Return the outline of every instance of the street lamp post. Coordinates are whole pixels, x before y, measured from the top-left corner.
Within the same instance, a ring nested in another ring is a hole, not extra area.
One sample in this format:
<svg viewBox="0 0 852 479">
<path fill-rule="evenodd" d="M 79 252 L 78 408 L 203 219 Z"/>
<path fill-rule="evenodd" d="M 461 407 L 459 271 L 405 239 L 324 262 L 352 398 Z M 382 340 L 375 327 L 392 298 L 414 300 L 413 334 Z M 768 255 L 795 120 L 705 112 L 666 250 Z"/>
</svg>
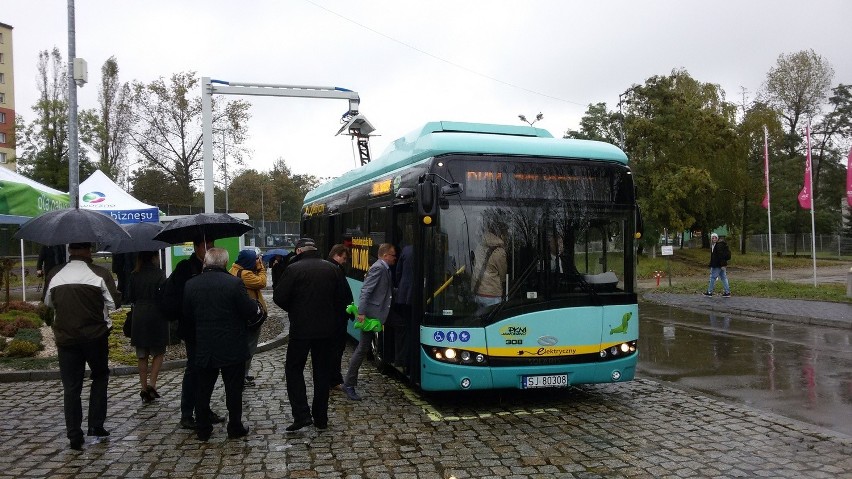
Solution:
<svg viewBox="0 0 852 479">
<path fill-rule="evenodd" d="M 283 222 L 282 207 L 284 203 L 287 200 L 282 200 L 279 204 L 279 222 Z"/>
<path fill-rule="evenodd" d="M 531 126 L 532 126 L 537 122 L 543 119 L 543 115 L 540 111 L 540 113 L 538 113 L 533 121 L 529 121 L 526 117 L 526 116 L 522 114 L 518 115 L 518 117 L 521 121 L 525 122 Z"/>
</svg>

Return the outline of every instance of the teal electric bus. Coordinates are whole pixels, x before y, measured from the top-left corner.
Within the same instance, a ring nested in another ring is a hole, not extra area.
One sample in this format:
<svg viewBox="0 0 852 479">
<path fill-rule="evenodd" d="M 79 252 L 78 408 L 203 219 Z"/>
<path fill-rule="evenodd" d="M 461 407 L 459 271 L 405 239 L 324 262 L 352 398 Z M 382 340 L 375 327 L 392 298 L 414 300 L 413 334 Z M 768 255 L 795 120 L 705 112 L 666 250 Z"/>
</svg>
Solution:
<svg viewBox="0 0 852 479">
<path fill-rule="evenodd" d="M 314 238 L 324 255 L 336 242 L 351 246 L 351 260 L 346 267 L 346 276 L 357 302 L 363 278 L 382 243 L 394 243 L 399 257 L 394 274 L 407 293 L 396 293 L 394 313 L 373 344 L 374 363 L 382 370 L 394 367 L 416 387 L 426 391 L 507 388 L 542 388 L 632 380 L 637 360 L 638 316 L 636 285 L 636 242 L 641 230 L 633 180 L 626 156 L 618 147 L 600 142 L 554 138 L 547 131 L 531 127 L 435 121 L 393 142 L 380 157 L 307 193 L 302 212 L 302 234 Z M 357 340 L 359 332 L 350 321 L 349 331 Z"/>
</svg>

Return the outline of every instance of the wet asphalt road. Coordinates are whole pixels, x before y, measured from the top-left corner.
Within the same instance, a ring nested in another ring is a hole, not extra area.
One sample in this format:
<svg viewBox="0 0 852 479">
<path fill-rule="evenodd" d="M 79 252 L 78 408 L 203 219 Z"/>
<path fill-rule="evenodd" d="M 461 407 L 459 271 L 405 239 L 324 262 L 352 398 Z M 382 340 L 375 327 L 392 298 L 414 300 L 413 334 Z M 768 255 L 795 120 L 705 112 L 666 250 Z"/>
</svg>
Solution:
<svg viewBox="0 0 852 479">
<path fill-rule="evenodd" d="M 852 436 L 852 330 L 774 322 L 721 314 L 691 312 L 673 307 L 643 302 L 641 306 L 639 376 L 665 381 L 710 396 L 746 405 Z"/>
</svg>

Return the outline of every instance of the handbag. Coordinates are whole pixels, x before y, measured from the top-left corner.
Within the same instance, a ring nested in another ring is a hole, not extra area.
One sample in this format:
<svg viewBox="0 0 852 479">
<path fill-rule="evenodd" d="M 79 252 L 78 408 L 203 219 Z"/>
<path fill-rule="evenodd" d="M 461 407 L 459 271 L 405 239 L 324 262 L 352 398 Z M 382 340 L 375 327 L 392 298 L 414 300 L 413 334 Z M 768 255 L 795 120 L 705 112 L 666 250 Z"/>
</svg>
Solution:
<svg viewBox="0 0 852 479">
<path fill-rule="evenodd" d="M 267 318 L 268 314 L 259 299 L 254 299 L 256 306 L 256 311 L 254 316 L 248 320 L 247 325 L 248 330 L 255 329 L 259 328 Z M 240 279 L 244 270 L 240 270 L 237 275 Z"/>
<path fill-rule="evenodd" d="M 259 328 L 264 322 L 267 318 L 268 314 L 259 300 L 255 299 L 256 307 L 257 309 L 255 314 L 247 323 L 247 329 L 255 329 Z"/>
<path fill-rule="evenodd" d="M 132 307 L 131 310 L 127 312 L 125 320 L 123 326 L 123 333 L 125 337 L 131 338 L 132 334 Z"/>
</svg>

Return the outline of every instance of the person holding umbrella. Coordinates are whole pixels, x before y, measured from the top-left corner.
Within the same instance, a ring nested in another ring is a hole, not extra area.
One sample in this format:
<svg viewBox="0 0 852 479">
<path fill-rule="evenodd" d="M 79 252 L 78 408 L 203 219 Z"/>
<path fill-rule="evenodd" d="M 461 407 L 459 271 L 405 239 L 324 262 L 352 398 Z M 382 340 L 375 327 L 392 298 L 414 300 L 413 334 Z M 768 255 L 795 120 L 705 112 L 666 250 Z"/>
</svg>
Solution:
<svg viewBox="0 0 852 479">
<path fill-rule="evenodd" d="M 107 390 L 109 373 L 108 358 L 108 338 L 112 323 L 107 311 L 120 307 L 120 297 L 110 271 L 92 263 L 91 242 L 69 243 L 70 258 L 68 262 L 53 269 L 48 273 L 44 303 L 54 309 L 55 317 L 52 326 L 58 352 L 59 369 L 64 393 L 64 409 L 67 436 L 72 449 L 82 450 L 83 443 L 81 394 L 87 363 L 91 371 L 91 383 L 88 420 L 88 436 L 106 437 L 110 434 L 104 427 L 107 411 Z"/>
<path fill-rule="evenodd" d="M 194 359 L 196 355 L 196 325 L 192 317 L 187 317 L 183 312 L 184 289 L 188 280 L 201 273 L 205 256 L 208 249 L 213 248 L 214 239 L 240 236 L 253 228 L 248 224 L 225 213 L 201 213 L 176 219 L 165 226 L 153 239 L 173 244 L 193 241 L 194 253 L 190 258 L 182 261 L 178 264 L 164 287 L 163 306 L 170 316 L 178 319 L 178 335 L 185 341 L 187 362 L 184 373 L 181 394 L 181 415 L 180 426 L 186 429 L 195 429 L 198 412 L 196 408 L 197 368 Z M 213 423 L 225 422 L 224 418 L 211 411 L 209 420 Z"/>
<path fill-rule="evenodd" d="M 177 317 L 178 325 L 178 336 L 184 341 L 187 359 L 182 382 L 180 407 L 181 413 L 180 426 L 185 429 L 195 429 L 197 416 L 196 403 L 197 377 L 197 368 L 194 360 L 196 348 L 196 326 L 192 318 L 183 314 L 184 291 L 187 282 L 202 272 L 204 259 L 208 250 L 214 247 L 214 242 L 201 237 L 193 241 L 194 250 L 192 256 L 179 262 L 172 273 L 165 288 L 162 300 L 164 308 L 168 314 Z M 211 423 L 222 423 L 226 419 L 211 411 Z"/>
</svg>

